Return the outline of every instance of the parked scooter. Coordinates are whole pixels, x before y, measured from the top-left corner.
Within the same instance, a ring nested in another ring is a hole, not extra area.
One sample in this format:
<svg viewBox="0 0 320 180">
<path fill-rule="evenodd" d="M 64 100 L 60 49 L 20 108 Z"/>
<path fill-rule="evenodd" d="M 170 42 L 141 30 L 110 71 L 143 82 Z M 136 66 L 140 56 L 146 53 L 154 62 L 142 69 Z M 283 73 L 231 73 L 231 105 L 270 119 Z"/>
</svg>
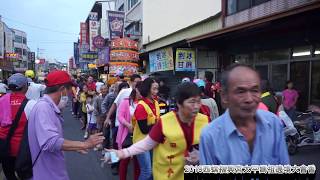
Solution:
<svg viewBox="0 0 320 180">
<path fill-rule="evenodd" d="M 295 135 L 292 139 L 290 143 L 290 148 L 288 145 L 288 150 L 291 155 L 295 154 L 298 150 L 298 148 L 300 148 L 306 146 L 319 146 L 320 144 L 320 115 L 311 111 L 306 111 L 308 112 L 298 113 L 298 120 L 293 123 L 298 132 L 298 135 Z"/>
</svg>

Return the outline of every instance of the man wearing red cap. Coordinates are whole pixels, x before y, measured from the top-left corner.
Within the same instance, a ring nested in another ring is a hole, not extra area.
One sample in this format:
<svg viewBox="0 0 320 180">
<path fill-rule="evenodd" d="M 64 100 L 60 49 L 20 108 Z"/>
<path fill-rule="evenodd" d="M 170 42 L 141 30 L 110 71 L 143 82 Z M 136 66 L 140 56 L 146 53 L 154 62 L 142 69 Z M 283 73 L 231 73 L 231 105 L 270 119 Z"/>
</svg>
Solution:
<svg viewBox="0 0 320 180">
<path fill-rule="evenodd" d="M 62 110 L 66 105 L 68 101 L 68 93 L 71 89 L 72 84 L 70 76 L 64 71 L 53 71 L 47 75 L 45 82 L 47 87 L 46 88 L 44 97 L 40 99 L 33 109 L 30 115 L 28 127 L 28 132 L 30 149 L 34 165 L 33 170 L 33 180 L 44 180 L 42 179 L 51 180 L 69 180 L 65 164 L 64 155 L 62 151 L 77 151 L 81 153 L 86 153 L 88 149 L 94 148 L 98 144 L 102 143 L 104 139 L 101 133 L 90 136 L 85 142 L 67 140 L 63 138 L 62 122 L 64 121 L 61 115 Z"/>
</svg>

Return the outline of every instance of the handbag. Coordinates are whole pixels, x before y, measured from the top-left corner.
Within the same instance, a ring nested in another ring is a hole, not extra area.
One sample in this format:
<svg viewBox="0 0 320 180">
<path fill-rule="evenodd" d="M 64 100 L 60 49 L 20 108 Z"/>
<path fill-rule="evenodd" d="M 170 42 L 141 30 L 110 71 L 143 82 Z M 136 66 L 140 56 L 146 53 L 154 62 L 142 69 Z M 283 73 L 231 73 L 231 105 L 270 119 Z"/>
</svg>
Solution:
<svg viewBox="0 0 320 180">
<path fill-rule="evenodd" d="M 26 97 L 21 104 L 16 115 L 10 128 L 6 138 L 4 139 L 0 139 L 0 159 L 6 158 L 9 157 L 10 151 L 10 143 L 11 139 L 14 134 L 15 131 L 18 126 L 21 116 L 28 101 L 28 100 Z"/>
<path fill-rule="evenodd" d="M 133 144 L 132 137 L 132 133 L 128 133 L 122 144 L 122 148 L 125 148 L 129 147 Z"/>
</svg>

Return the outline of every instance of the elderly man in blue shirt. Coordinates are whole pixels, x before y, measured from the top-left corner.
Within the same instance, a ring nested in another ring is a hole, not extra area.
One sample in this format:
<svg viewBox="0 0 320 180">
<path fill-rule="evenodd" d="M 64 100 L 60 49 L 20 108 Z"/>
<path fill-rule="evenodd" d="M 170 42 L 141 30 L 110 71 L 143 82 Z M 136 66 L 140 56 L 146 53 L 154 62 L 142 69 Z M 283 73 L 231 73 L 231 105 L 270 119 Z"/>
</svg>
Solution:
<svg viewBox="0 0 320 180">
<path fill-rule="evenodd" d="M 281 123 L 277 116 L 270 112 L 257 110 L 258 105 L 261 100 L 260 97 L 261 93 L 260 88 L 260 79 L 259 75 L 255 70 L 248 66 L 240 64 L 236 64 L 229 67 L 222 75 L 221 83 L 222 85 L 222 91 L 221 96 L 223 104 L 228 108 L 226 112 L 203 129 L 200 139 L 200 164 L 205 165 L 270 165 L 289 164 L 289 158 L 283 130 Z"/>
</svg>

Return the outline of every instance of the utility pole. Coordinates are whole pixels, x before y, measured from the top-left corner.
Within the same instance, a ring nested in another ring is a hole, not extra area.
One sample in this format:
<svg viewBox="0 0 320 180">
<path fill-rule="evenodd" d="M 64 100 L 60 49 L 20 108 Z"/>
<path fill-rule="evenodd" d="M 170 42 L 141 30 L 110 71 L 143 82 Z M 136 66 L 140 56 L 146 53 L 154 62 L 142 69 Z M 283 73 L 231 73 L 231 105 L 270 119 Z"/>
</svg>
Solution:
<svg viewBox="0 0 320 180">
<path fill-rule="evenodd" d="M 39 69 L 42 73 L 42 65 L 39 64 L 40 54 L 43 54 L 40 52 L 45 50 L 43 49 L 39 49 L 41 48 L 37 47 L 37 53 L 35 65 L 36 63 L 37 67 L 38 68 L 35 68 L 38 73 Z"/>
</svg>

